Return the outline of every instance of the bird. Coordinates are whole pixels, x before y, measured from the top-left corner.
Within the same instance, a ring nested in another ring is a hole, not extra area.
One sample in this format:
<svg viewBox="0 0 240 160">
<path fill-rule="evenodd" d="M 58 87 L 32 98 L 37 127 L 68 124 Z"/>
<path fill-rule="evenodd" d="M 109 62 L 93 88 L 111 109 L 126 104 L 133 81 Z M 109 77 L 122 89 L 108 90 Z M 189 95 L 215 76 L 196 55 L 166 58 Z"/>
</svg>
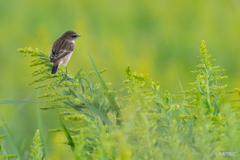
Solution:
<svg viewBox="0 0 240 160">
<path fill-rule="evenodd" d="M 58 66 L 60 65 L 64 65 L 66 68 L 66 74 L 68 74 L 67 68 L 67 64 L 72 55 L 73 51 L 74 51 L 75 41 L 78 37 L 81 37 L 81 35 L 80 35 L 75 32 L 70 30 L 66 32 L 54 42 L 51 51 L 50 58 L 50 62 L 54 63 L 52 69 L 51 74 L 56 74 L 58 70 Z"/>
</svg>

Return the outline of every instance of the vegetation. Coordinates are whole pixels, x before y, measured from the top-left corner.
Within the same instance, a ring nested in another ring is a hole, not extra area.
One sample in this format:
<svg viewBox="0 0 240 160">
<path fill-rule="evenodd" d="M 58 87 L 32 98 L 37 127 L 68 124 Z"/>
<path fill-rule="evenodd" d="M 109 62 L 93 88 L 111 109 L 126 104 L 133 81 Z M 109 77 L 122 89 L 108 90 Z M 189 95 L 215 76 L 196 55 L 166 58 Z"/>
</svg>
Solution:
<svg viewBox="0 0 240 160">
<path fill-rule="evenodd" d="M 37 78 L 31 84 L 37 84 L 36 89 L 42 89 L 45 93 L 37 98 L 45 99 L 50 107 L 41 107 L 42 110 L 56 110 L 62 127 L 54 129 L 49 129 L 49 131 L 54 133 L 63 132 L 68 140 L 59 142 L 70 146 L 73 154 L 68 158 L 83 159 L 165 159 L 222 159 L 226 157 L 237 159 L 240 151 L 240 146 L 239 131 L 240 131 L 238 99 L 229 99 L 229 94 L 235 93 L 240 94 L 240 89 L 227 90 L 223 80 L 229 77 L 223 75 L 225 71 L 218 66 L 214 66 L 214 61 L 206 48 L 204 40 L 200 48 L 200 63 L 195 70 L 190 72 L 196 75 L 196 81 L 189 84 L 193 87 L 188 90 L 183 90 L 177 95 L 172 94 L 167 91 L 161 92 L 160 83 L 154 82 L 150 76 L 132 72 L 130 66 L 127 67 L 124 75 L 126 79 L 124 82 L 125 86 L 120 91 L 124 93 L 124 97 L 117 97 L 118 91 L 109 89 L 111 83 L 105 83 L 101 74 L 107 70 L 99 71 L 93 61 L 88 51 L 88 56 L 95 70 L 86 74 L 81 68 L 75 76 L 68 75 L 60 68 L 56 75 L 50 75 L 51 64 L 47 55 L 37 50 L 29 48 L 18 49 L 19 52 L 37 58 L 32 61 L 31 67 L 41 66 L 31 74 Z M 39 130 L 37 130 L 33 143 L 31 157 L 34 159 L 48 159 L 48 154 L 45 155 L 42 143 L 40 139 Z M 98 79 L 98 83 L 94 84 L 88 79 L 94 75 Z M 18 155 L 5 155 L 2 156 L 2 159 L 10 158 Z M 179 84 L 181 87 L 181 82 L 179 79 Z"/>
<path fill-rule="evenodd" d="M 42 145 L 39 133 L 39 130 L 37 130 L 35 135 L 33 139 L 33 143 L 34 145 L 32 147 L 32 153 L 30 154 L 32 158 L 32 160 L 41 160 L 43 156 Z"/>
</svg>

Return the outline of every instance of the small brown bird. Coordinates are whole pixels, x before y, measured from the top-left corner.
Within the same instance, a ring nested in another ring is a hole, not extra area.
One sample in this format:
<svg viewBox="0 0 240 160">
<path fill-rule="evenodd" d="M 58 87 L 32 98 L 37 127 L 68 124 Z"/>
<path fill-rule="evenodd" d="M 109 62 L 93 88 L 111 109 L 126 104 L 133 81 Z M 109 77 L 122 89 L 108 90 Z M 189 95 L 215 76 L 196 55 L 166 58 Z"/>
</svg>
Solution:
<svg viewBox="0 0 240 160">
<path fill-rule="evenodd" d="M 66 73 L 68 73 L 67 70 L 67 64 L 73 52 L 76 38 L 79 37 L 81 37 L 81 35 L 78 35 L 76 32 L 72 31 L 67 31 L 59 38 L 55 41 L 52 47 L 51 53 L 50 56 L 50 62 L 54 63 L 53 64 L 52 70 L 51 74 L 55 74 L 57 72 L 58 68 L 58 66 L 62 64 L 63 65 L 66 67 Z"/>
</svg>

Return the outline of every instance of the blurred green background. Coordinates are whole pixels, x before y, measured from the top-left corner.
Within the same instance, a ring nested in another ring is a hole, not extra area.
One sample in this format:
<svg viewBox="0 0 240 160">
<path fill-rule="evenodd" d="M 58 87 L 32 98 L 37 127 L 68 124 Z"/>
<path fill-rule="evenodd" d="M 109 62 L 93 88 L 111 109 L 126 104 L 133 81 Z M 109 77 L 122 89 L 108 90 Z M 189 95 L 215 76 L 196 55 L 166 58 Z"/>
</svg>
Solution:
<svg viewBox="0 0 240 160">
<path fill-rule="evenodd" d="M 217 0 L 203 0 L 199 1 L 179 0 L 160 0 L 146 1 L 134 0 L 110 1 L 104 0 L 98 1 L 60 0 L 48 1 L 50 0 L 33 1 L 27 0 L 15 1 L 0 0 L 0 47 L 1 51 L 0 58 L 0 100 L 37 100 L 37 92 L 32 85 L 27 85 L 34 80 L 30 73 L 36 69 L 30 67 L 31 57 L 23 58 L 21 54 L 16 52 L 18 48 L 27 47 L 37 48 L 45 53 L 49 54 L 54 41 L 68 30 L 73 30 L 83 36 L 76 40 L 74 53 L 68 64 L 68 69 L 73 76 L 82 67 L 85 72 L 93 70 L 86 52 L 86 44 L 96 64 L 99 69 L 107 68 L 107 72 L 102 75 L 106 82 L 111 82 L 118 91 L 123 85 L 125 67 L 129 65 L 136 71 L 150 75 L 156 81 L 161 82 L 162 91 L 168 89 L 172 94 L 180 91 L 177 75 L 180 79 L 184 89 L 190 88 L 189 83 L 194 81 L 195 75 L 188 74 L 198 63 L 199 47 L 202 40 L 206 40 L 207 48 L 216 60 L 215 64 L 226 70 L 225 74 L 230 77 L 223 82 L 229 85 L 228 89 L 240 88 L 239 81 L 240 75 L 239 71 L 240 37 L 240 2 L 236 0 L 221 1 Z M 16 143 L 23 150 L 29 149 L 35 130 L 39 128 L 37 118 L 37 105 L 0 105 L 0 112 L 7 123 Z M 55 111 L 41 111 L 43 129 L 45 129 L 44 136 L 48 149 L 53 152 L 52 144 L 55 134 L 49 133 L 47 129 L 60 127 Z"/>
</svg>

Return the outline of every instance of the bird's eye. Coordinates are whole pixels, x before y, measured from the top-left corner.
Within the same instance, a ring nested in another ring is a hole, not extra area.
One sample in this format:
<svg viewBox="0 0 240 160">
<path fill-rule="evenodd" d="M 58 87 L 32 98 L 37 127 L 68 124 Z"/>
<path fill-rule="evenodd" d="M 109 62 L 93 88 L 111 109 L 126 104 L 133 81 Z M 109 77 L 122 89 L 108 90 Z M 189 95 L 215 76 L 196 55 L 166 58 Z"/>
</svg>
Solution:
<svg viewBox="0 0 240 160">
<path fill-rule="evenodd" d="M 74 38 L 77 36 L 75 35 L 70 36 L 73 38 Z"/>
</svg>

